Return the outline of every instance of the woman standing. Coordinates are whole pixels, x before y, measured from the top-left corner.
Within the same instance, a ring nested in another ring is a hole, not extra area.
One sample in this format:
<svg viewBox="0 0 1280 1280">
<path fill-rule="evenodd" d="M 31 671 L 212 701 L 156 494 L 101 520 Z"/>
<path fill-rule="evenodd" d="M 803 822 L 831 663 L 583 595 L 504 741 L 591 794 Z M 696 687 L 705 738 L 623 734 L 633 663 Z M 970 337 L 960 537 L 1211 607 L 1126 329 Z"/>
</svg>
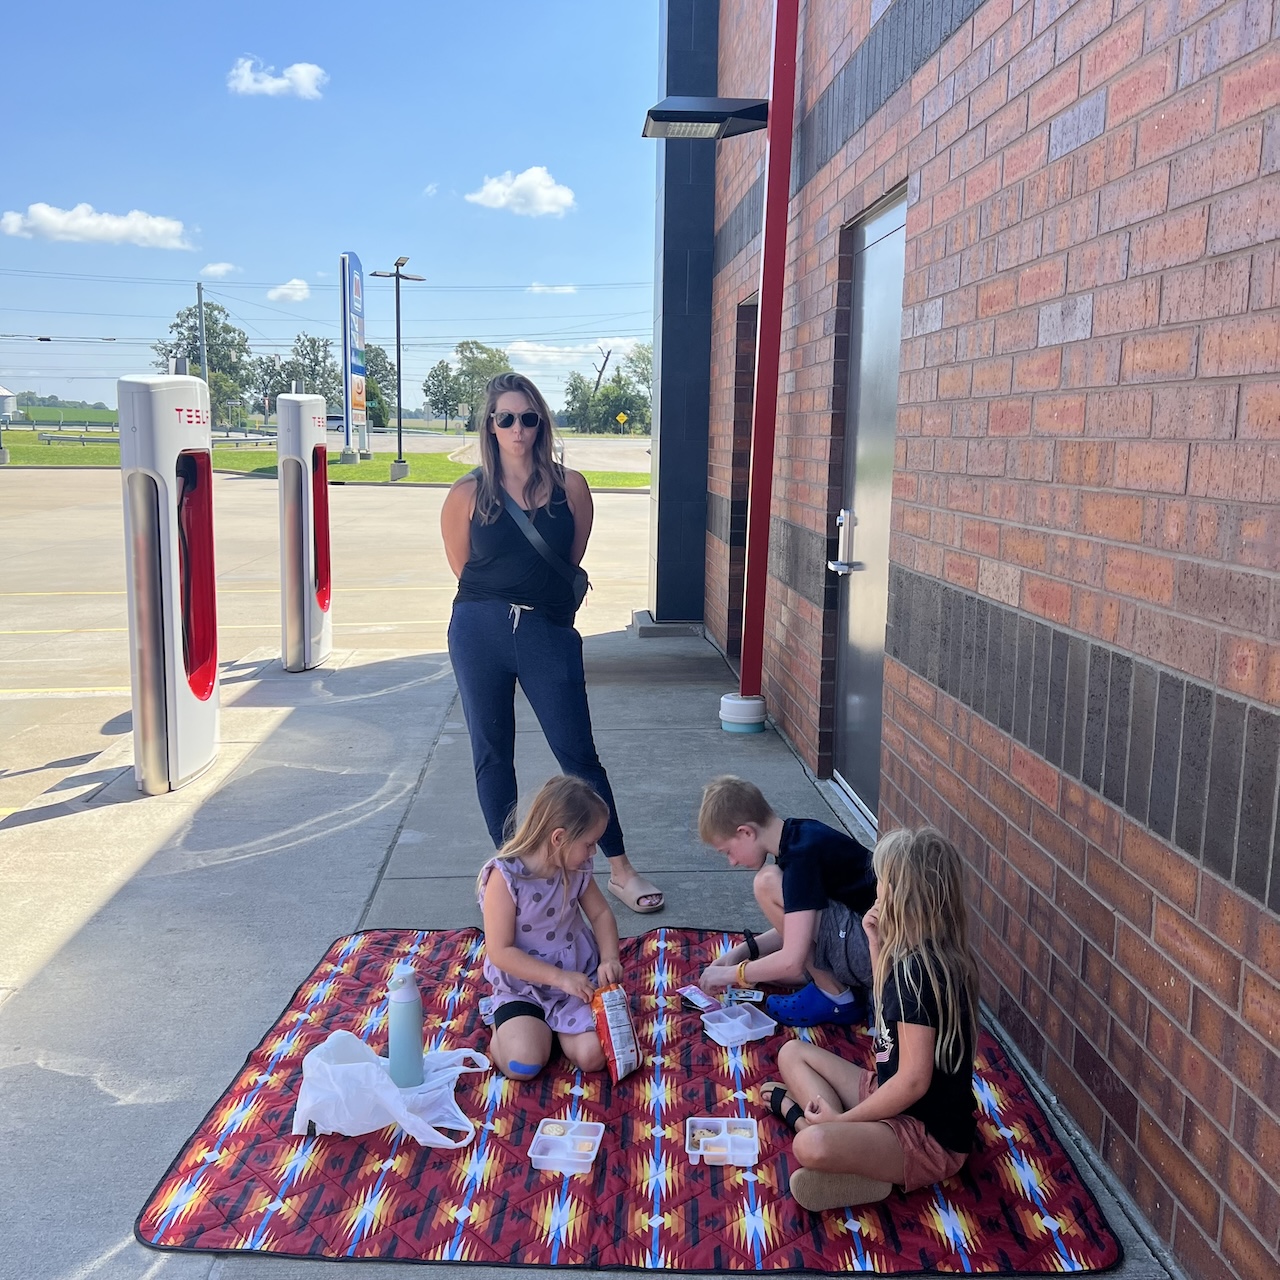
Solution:
<svg viewBox="0 0 1280 1280">
<path fill-rule="evenodd" d="M 582 475 L 555 462 L 552 451 L 552 417 L 544 398 L 528 377 L 506 372 L 488 382 L 479 429 L 481 468 L 455 482 L 442 507 L 441 526 L 447 559 L 459 582 L 448 633 L 448 645 L 471 741 L 478 797 L 490 837 L 499 848 L 516 803 L 514 687 L 518 680 L 564 773 L 585 779 L 607 804 L 610 818 L 599 845 L 610 861 L 609 892 L 642 915 L 662 909 L 664 895 L 628 862 L 610 784 L 594 745 L 585 685 L 581 638 L 573 625 L 577 602 L 571 578 L 586 550 L 594 518 L 590 491 Z M 539 549 L 521 525 L 530 524 L 544 546 Z"/>
</svg>

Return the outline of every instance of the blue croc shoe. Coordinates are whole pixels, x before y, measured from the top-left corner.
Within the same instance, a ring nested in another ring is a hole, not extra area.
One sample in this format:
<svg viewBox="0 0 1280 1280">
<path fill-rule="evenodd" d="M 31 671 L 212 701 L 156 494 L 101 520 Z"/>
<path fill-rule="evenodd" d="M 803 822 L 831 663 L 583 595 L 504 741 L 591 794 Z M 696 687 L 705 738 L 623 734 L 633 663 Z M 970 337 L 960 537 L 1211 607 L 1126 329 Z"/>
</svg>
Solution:
<svg viewBox="0 0 1280 1280">
<path fill-rule="evenodd" d="M 764 1002 L 766 1012 L 780 1024 L 801 1027 L 820 1025 L 858 1025 L 866 1022 L 867 1012 L 865 997 L 856 990 L 852 1000 L 840 1004 L 823 992 L 815 983 L 811 983 L 790 996 L 769 996 Z"/>
</svg>

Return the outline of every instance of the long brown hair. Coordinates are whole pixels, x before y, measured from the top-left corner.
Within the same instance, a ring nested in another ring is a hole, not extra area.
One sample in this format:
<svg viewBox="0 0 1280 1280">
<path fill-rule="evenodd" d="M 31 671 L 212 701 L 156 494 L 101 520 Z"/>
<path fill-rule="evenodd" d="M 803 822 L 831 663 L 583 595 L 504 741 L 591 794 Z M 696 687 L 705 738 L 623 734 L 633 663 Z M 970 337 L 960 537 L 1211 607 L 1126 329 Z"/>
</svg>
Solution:
<svg viewBox="0 0 1280 1280">
<path fill-rule="evenodd" d="M 526 815 L 495 854 L 498 859 L 523 859 L 529 855 L 546 856 L 548 871 L 555 869 L 567 877 L 564 853 L 569 845 L 585 838 L 590 831 L 607 823 L 610 814 L 607 804 L 593 788 L 579 777 L 558 775 L 548 780 L 535 796 Z M 551 835 L 557 829 L 564 829 L 566 837 L 561 847 L 561 855 L 558 859 L 551 847 Z"/>
<path fill-rule="evenodd" d="M 486 386 L 483 413 L 479 422 L 481 469 L 477 487 L 475 510 L 479 513 L 482 524 L 491 524 L 503 511 L 501 455 L 492 424 L 498 398 L 509 391 L 523 394 L 542 419 L 532 451 L 532 470 L 523 492 L 522 506 L 529 512 L 550 504 L 555 485 L 564 485 L 564 468 L 555 461 L 553 453 L 553 418 L 546 400 L 532 381 L 521 373 L 507 372 L 493 377 Z"/>
<path fill-rule="evenodd" d="M 923 982 L 928 982 L 940 1014 L 933 1061 L 940 1070 L 953 1074 L 973 1065 L 965 1060 L 965 1027 L 971 1047 L 977 1045 L 978 969 L 969 945 L 962 859 L 953 845 L 937 829 L 926 827 L 916 831 L 901 828 L 880 838 L 873 853 L 873 869 L 884 887 L 878 923 L 879 949 L 873 977 L 877 1025 L 882 1025 L 882 996 L 887 977 L 896 970 L 899 981 L 905 981 L 918 999 Z"/>
</svg>

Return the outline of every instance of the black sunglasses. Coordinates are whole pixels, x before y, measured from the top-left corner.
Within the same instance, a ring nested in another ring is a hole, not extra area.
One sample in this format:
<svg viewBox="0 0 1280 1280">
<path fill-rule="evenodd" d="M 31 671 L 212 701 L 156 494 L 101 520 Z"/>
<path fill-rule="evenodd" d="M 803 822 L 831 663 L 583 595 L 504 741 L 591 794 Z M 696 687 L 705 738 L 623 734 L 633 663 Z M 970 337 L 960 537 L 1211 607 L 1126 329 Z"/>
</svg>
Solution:
<svg viewBox="0 0 1280 1280">
<path fill-rule="evenodd" d="M 542 416 L 534 410 L 526 410 L 517 415 L 507 411 L 491 414 L 492 420 L 497 427 L 504 430 L 512 427 L 518 419 L 521 425 L 527 429 L 535 429 L 541 425 L 543 421 Z"/>
</svg>

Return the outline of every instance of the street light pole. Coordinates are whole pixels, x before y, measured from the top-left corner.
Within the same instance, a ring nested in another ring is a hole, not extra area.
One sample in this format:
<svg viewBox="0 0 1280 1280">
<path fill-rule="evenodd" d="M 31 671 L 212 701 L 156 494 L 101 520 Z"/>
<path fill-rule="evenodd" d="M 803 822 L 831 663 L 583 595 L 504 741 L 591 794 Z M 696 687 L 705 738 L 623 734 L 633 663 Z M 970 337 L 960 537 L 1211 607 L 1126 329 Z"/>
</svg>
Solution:
<svg viewBox="0 0 1280 1280">
<path fill-rule="evenodd" d="M 395 279 L 396 372 L 397 410 L 397 459 L 392 463 L 391 480 L 403 479 L 408 473 L 408 466 L 403 457 L 402 434 L 402 364 L 400 286 L 401 280 L 424 281 L 425 277 L 402 272 L 409 258 L 403 256 L 396 259 L 393 272 L 373 271 L 369 275 Z"/>
</svg>

